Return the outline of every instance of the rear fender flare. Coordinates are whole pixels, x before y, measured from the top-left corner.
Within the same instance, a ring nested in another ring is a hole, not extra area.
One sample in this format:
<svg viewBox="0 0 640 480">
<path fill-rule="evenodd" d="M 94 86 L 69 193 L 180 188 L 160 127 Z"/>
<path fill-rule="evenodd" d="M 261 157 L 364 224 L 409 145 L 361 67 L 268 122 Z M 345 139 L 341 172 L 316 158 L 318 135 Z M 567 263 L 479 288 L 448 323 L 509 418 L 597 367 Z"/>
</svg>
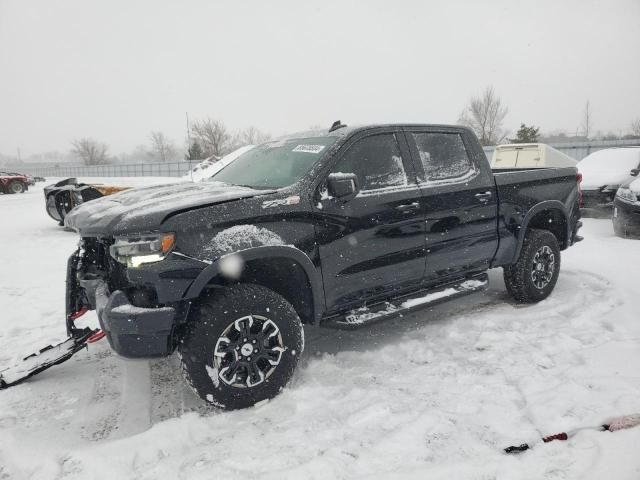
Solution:
<svg viewBox="0 0 640 480">
<path fill-rule="evenodd" d="M 567 211 L 563 203 L 557 200 L 547 200 L 534 205 L 527 213 L 522 222 L 518 237 L 518 242 L 513 261 L 517 261 L 524 243 L 529 224 L 536 215 L 542 211 L 547 210 L 559 210 L 562 214 L 564 218 L 566 226 L 566 237 L 567 239 L 571 238 L 571 228 Z"/>
<path fill-rule="evenodd" d="M 182 298 L 189 299 L 197 298 L 211 281 L 215 278 L 222 275 L 221 260 L 228 255 L 239 255 L 245 263 L 254 260 L 274 258 L 284 258 L 289 259 L 302 267 L 308 279 L 312 290 L 313 306 L 313 320 L 314 324 L 318 324 L 324 311 L 324 292 L 321 278 L 316 268 L 309 257 L 303 252 L 297 248 L 291 245 L 280 245 L 276 246 L 259 246 L 234 252 L 230 252 L 220 257 L 204 269 L 199 274 L 184 294 Z"/>
</svg>

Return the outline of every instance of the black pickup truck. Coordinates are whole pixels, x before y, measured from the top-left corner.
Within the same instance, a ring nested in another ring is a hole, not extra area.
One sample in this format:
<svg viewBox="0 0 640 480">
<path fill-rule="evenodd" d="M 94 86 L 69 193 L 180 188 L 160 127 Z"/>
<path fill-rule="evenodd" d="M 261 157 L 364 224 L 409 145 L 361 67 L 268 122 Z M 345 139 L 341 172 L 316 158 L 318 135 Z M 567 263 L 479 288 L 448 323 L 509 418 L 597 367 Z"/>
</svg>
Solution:
<svg viewBox="0 0 640 480">
<path fill-rule="evenodd" d="M 503 267 L 507 288 L 518 303 L 538 302 L 551 294 L 560 272 L 560 252 L 578 241 L 580 184 L 576 168 L 547 168 L 493 173 L 474 134 L 464 127 L 437 125 L 380 125 L 352 128 L 336 122 L 330 129 L 287 136 L 252 148 L 207 182 L 139 188 L 89 202 L 71 211 L 64 223 L 82 236 L 79 248 L 68 260 L 67 313 L 70 319 L 87 309 L 95 309 L 113 350 L 127 357 L 163 356 L 178 350 L 186 379 L 203 399 L 222 408 L 242 408 L 276 395 L 288 382 L 304 347 L 303 324 L 355 327 L 486 288 L 488 268 Z"/>
</svg>

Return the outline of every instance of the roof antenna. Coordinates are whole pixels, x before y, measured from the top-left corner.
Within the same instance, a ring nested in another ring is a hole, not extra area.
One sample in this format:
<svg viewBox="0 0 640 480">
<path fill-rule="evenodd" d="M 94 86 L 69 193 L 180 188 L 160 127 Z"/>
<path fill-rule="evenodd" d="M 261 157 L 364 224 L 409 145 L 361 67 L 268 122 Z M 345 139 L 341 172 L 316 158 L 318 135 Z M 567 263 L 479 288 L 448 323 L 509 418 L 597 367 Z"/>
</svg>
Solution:
<svg viewBox="0 0 640 480">
<path fill-rule="evenodd" d="M 329 132 L 332 132 L 341 128 L 343 128 L 347 126 L 348 125 L 342 124 L 340 120 L 336 120 L 332 125 L 329 130 Z"/>
</svg>

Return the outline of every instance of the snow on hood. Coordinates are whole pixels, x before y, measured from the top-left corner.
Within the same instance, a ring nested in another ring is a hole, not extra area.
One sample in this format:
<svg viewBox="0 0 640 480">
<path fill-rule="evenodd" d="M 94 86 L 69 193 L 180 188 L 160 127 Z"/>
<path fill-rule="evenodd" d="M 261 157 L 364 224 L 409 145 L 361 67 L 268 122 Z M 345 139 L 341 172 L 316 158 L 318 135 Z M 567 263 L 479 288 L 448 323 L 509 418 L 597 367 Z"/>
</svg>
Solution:
<svg viewBox="0 0 640 480">
<path fill-rule="evenodd" d="M 211 157 L 203 161 L 191 170 L 190 173 L 183 177 L 184 179 L 188 179 L 195 182 L 199 182 L 210 178 L 240 156 L 254 147 L 254 145 L 248 145 L 237 149 L 218 160 L 214 160 L 215 157 Z"/>
<path fill-rule="evenodd" d="M 618 186 L 623 183 L 631 177 L 630 170 L 637 168 L 640 163 L 640 148 L 615 148 L 600 150 L 589 155 L 582 160 L 577 165 L 578 171 L 582 174 L 583 178 L 582 183 L 582 189 L 589 190 L 599 189 L 604 186 Z"/>
<path fill-rule="evenodd" d="M 194 183 L 181 181 L 174 183 L 132 189 L 109 196 L 103 197 L 81 205 L 72 210 L 65 219 L 65 225 L 83 234 L 98 235 L 117 235 L 126 233 L 152 231 L 158 228 L 167 215 L 175 211 L 206 206 L 233 200 L 271 193 L 274 190 L 257 190 L 246 187 L 233 186 L 216 182 L 206 182 Z"/>
</svg>

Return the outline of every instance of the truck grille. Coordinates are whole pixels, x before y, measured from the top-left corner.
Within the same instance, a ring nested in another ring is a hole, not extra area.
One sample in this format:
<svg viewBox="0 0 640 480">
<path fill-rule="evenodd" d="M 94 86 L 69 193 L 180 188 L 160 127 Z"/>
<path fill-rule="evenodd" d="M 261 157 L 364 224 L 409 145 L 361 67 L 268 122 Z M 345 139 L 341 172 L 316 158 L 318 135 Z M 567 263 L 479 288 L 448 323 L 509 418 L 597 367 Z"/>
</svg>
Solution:
<svg viewBox="0 0 640 480">
<path fill-rule="evenodd" d="M 81 255 L 79 270 L 84 275 L 95 276 L 103 278 L 107 283 L 111 291 L 124 288 L 128 285 L 125 268 L 111 257 L 109 251 L 109 247 L 114 243 L 113 239 L 107 238 L 83 237 L 80 245 Z"/>
</svg>

